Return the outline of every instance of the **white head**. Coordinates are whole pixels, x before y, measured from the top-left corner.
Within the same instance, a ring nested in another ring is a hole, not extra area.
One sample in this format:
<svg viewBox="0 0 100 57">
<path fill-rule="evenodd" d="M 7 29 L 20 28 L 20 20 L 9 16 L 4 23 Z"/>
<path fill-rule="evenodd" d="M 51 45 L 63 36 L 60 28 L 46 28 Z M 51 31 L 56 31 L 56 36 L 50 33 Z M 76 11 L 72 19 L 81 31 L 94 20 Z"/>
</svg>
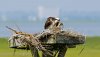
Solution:
<svg viewBox="0 0 100 57">
<path fill-rule="evenodd" d="M 54 19 L 60 20 L 60 18 L 56 18 Z"/>
</svg>

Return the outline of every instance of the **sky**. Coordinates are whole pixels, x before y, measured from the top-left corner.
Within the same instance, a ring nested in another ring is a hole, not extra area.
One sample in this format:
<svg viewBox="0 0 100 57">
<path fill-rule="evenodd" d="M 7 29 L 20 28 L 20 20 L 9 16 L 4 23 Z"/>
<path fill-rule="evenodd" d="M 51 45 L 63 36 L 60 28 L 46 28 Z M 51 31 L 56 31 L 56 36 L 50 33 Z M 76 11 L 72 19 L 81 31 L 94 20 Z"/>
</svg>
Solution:
<svg viewBox="0 0 100 57">
<path fill-rule="evenodd" d="M 79 13 L 80 14 L 78 15 L 77 15 L 72 13 L 75 16 L 80 17 L 79 15 L 82 15 L 81 13 L 78 12 L 86 12 L 86 13 L 93 12 L 93 13 L 96 12 L 96 13 L 100 12 L 100 0 L 0 0 L 0 14 L 3 13 L 1 16 L 2 16 L 0 20 L 1 21 L 0 23 L 0 34 L 1 32 L 0 36 L 4 36 L 5 35 L 10 36 L 8 35 L 9 33 L 5 30 L 4 30 L 6 25 L 10 25 L 11 25 L 11 27 L 15 26 L 15 25 L 11 24 L 15 22 L 10 23 L 10 24 L 8 23 L 10 22 L 6 22 L 7 18 L 4 18 L 6 17 L 5 12 L 9 12 L 8 11 L 11 13 L 15 11 L 18 12 L 24 11 L 26 12 L 30 12 L 36 10 L 40 7 L 41 8 L 42 6 L 43 8 L 44 6 L 44 11 L 42 11 L 40 12 L 48 13 L 48 10 L 47 10 L 48 9 L 51 10 L 53 11 L 51 12 L 49 12 L 49 14 L 53 12 L 54 12 L 58 14 L 59 9 L 63 11 L 65 13 L 64 11 L 68 11 L 67 14 L 69 11 L 69 16 L 71 13 L 70 11 L 75 12 L 73 11 L 77 12 L 77 14 Z M 70 28 L 70 27 L 76 30 L 86 34 L 87 35 L 100 35 L 100 32 L 97 31 L 100 31 L 100 22 L 96 19 L 95 15 L 92 21 L 92 19 L 88 20 L 86 20 L 86 19 L 82 21 L 80 18 L 80 22 L 78 18 L 78 20 L 71 20 L 71 21 L 67 18 L 68 19 L 67 22 L 65 20 L 64 22 L 66 26 L 64 27 L 66 28 Z M 38 27 L 42 27 L 43 26 L 43 22 L 39 23 L 39 24 L 30 21 L 28 22 L 27 20 L 26 24 L 24 21 L 26 20 L 22 21 L 25 23 L 20 22 L 22 23 L 18 22 L 18 24 L 20 24 L 23 28 L 24 26 L 24 31 L 28 31 L 32 32 L 35 31 L 39 31 L 42 29 Z M 49 8 L 55 8 L 53 9 L 57 8 L 58 11 L 56 12 L 57 11 Z M 34 16 L 30 16 L 31 20 Z M 33 31 L 33 29 L 34 26 L 37 27 L 36 29 L 35 27 Z M 87 16 L 88 19 L 88 14 L 86 16 L 85 14 L 85 18 Z M 99 17 L 100 13 L 96 15 L 98 15 Z M 14 13 L 15 15 L 13 16 L 16 16 L 16 14 Z M 20 15 L 22 14 L 18 14 L 18 16 Z M 17 16 L 15 19 L 17 20 Z M 3 19 L 4 22 L 2 22 Z M 83 16 L 84 18 L 84 13 Z M 25 18 L 21 19 L 22 20 Z M 30 28 L 31 26 L 32 28 Z M 47 9 L 46 9 L 45 8 L 47 8 Z M 3 15 L 4 13 L 4 16 Z M 44 15 L 45 17 L 45 14 Z M 66 17 L 65 18 L 66 20 Z M 4 33 L 1 33 L 2 32 Z M 34 25 L 33 24 L 34 23 Z"/>
<path fill-rule="evenodd" d="M 0 11 L 4 12 L 2 11 L 6 12 L 4 11 L 30 11 L 36 9 L 37 7 L 43 5 L 41 6 L 54 7 L 58 7 L 67 11 L 71 11 L 69 10 L 74 11 L 100 11 L 100 6 L 99 8 L 100 2 L 100 0 L 0 0 Z"/>
</svg>

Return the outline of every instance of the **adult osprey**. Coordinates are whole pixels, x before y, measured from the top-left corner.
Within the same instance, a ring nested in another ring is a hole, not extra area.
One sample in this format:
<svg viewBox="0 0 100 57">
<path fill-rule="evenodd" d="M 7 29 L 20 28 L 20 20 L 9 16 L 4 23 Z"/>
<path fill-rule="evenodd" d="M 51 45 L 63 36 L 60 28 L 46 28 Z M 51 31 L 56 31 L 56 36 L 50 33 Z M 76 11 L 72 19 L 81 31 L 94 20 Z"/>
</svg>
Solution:
<svg viewBox="0 0 100 57">
<path fill-rule="evenodd" d="M 64 24 L 61 23 L 59 18 L 52 17 L 48 17 L 46 23 L 45 21 L 44 29 L 46 29 L 52 31 L 57 30 L 55 31 L 60 30 L 61 30 L 61 26 Z"/>
</svg>

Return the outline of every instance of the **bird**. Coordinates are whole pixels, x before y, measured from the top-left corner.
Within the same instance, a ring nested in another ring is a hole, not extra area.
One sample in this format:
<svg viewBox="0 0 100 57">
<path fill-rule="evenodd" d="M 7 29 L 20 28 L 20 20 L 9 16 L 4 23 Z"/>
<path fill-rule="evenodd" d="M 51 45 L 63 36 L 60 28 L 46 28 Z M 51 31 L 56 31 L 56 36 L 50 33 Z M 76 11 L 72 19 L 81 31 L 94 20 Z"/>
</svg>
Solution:
<svg viewBox="0 0 100 57">
<path fill-rule="evenodd" d="M 48 17 L 45 23 L 44 28 L 46 31 L 51 32 L 55 32 L 56 30 L 56 32 L 61 30 L 62 28 L 60 27 L 64 24 L 62 22 L 61 24 L 60 18 L 52 17 Z"/>
</svg>

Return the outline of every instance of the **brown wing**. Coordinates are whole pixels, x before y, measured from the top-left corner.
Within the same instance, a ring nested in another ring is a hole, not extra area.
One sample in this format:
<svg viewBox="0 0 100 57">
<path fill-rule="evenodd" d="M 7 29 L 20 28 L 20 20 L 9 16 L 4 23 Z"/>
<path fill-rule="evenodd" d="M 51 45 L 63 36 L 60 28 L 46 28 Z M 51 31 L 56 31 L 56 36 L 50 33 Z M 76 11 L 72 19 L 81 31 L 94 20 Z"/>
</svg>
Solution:
<svg viewBox="0 0 100 57">
<path fill-rule="evenodd" d="M 44 29 L 48 29 L 52 23 L 53 22 L 47 21 L 45 24 Z"/>
<path fill-rule="evenodd" d="M 47 18 L 46 23 L 45 21 L 44 29 L 48 29 L 49 27 L 52 23 L 51 21 L 52 17 L 48 17 L 50 18 Z"/>
</svg>

